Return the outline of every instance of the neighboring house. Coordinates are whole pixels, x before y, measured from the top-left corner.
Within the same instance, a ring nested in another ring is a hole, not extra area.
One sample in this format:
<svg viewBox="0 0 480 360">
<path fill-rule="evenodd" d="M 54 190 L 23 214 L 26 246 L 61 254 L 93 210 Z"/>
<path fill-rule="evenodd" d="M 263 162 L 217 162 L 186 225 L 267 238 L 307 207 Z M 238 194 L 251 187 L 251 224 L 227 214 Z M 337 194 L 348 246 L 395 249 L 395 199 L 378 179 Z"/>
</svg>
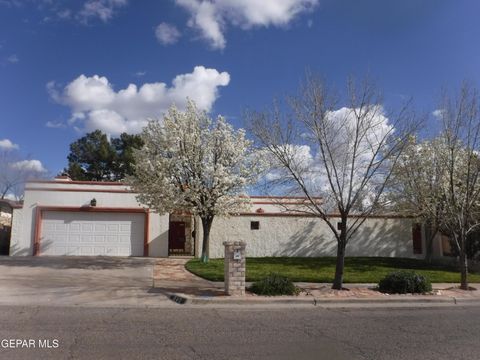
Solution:
<svg viewBox="0 0 480 360">
<path fill-rule="evenodd" d="M 9 255 L 11 229 L 13 209 L 21 208 L 21 203 L 7 199 L 0 199 L 0 255 Z"/>
<path fill-rule="evenodd" d="M 19 207 L 21 207 L 20 203 L 7 199 L 0 199 L 0 226 L 11 226 L 12 217 L 13 209 Z"/>
<path fill-rule="evenodd" d="M 87 255 L 164 257 L 171 256 L 200 256 L 202 233 L 200 221 L 187 213 L 159 215 L 138 203 L 133 192 L 124 184 L 108 182 L 81 182 L 62 177 L 52 181 L 40 181 L 30 182 L 26 184 L 23 208 L 13 209 L 13 223 L 10 250 L 10 255 Z M 334 256 L 336 251 L 336 241 L 326 224 L 318 218 L 285 210 L 285 206 L 291 207 L 302 202 L 302 198 L 282 197 L 251 197 L 251 211 L 237 215 L 215 218 L 210 235 L 210 256 L 214 258 L 223 257 L 223 241 L 234 240 L 247 241 L 247 256 Z M 412 218 L 396 216 L 373 216 L 368 218 L 347 247 L 347 256 L 380 256 L 421 258 L 425 249 L 422 228 L 416 225 Z M 436 257 L 443 256 L 440 241 L 434 249 Z"/>
<path fill-rule="evenodd" d="M 9 227 L 11 227 L 13 210 L 16 209 L 22 208 L 22 206 L 21 202 L 11 200 L 7 199 L 0 199 L 0 226 Z"/>
</svg>

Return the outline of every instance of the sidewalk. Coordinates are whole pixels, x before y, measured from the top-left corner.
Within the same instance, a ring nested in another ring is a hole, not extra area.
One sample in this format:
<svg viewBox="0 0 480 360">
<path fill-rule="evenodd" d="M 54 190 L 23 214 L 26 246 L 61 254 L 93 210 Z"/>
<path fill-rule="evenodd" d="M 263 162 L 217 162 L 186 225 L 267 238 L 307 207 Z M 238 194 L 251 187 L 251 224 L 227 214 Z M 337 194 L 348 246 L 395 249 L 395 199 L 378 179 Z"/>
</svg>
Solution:
<svg viewBox="0 0 480 360">
<path fill-rule="evenodd" d="M 374 290 L 375 284 L 343 284 L 348 290 L 339 291 L 331 289 L 331 283 L 308 283 L 300 282 L 295 284 L 303 290 L 298 296 L 278 296 L 274 297 L 260 296 L 248 292 L 244 297 L 227 296 L 224 292 L 224 282 L 212 282 L 199 277 L 187 271 L 184 266 L 188 259 L 158 259 L 154 267 L 154 291 L 164 294 L 174 301 L 180 304 L 203 305 L 263 305 L 286 304 L 334 306 L 345 306 L 354 305 L 369 306 L 373 305 L 386 306 L 410 306 L 433 305 L 480 304 L 480 284 L 471 284 L 471 286 L 479 290 L 465 291 L 458 289 L 458 283 L 434 283 L 432 293 L 423 295 L 414 295 L 410 294 L 400 295 L 384 294 Z M 247 283 L 247 287 L 251 284 Z"/>
</svg>

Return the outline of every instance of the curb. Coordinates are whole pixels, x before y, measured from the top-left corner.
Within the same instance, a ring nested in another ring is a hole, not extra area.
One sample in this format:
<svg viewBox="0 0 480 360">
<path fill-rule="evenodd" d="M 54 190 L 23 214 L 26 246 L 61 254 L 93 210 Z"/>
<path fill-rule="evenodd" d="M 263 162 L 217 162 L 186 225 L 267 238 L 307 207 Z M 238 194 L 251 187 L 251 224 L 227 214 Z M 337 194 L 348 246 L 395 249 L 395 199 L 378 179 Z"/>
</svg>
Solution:
<svg viewBox="0 0 480 360">
<path fill-rule="evenodd" d="M 379 298 L 375 299 L 350 298 L 344 299 L 318 298 L 306 297 L 308 298 L 250 298 L 228 297 L 197 297 L 184 294 L 170 294 L 169 299 L 181 305 L 233 305 L 238 306 L 261 305 L 302 305 L 321 306 L 325 307 L 332 306 L 338 307 L 343 305 L 347 306 L 351 305 L 378 306 L 388 307 L 388 305 L 409 305 L 413 306 L 424 305 L 480 305 L 480 299 L 474 298 L 460 298 L 441 296 L 433 298 L 397 298 L 383 299 Z"/>
</svg>

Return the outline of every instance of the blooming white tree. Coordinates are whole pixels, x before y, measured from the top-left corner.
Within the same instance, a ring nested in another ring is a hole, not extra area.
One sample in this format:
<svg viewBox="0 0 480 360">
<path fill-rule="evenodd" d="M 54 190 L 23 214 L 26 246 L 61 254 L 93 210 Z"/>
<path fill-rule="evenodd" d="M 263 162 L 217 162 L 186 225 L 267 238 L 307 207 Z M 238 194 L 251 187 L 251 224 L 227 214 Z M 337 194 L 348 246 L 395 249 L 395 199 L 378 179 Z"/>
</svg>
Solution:
<svg viewBox="0 0 480 360">
<path fill-rule="evenodd" d="M 441 107 L 440 117 L 443 127 L 441 137 L 443 146 L 435 149 L 441 156 L 441 165 L 446 174 L 445 179 L 442 183 L 442 196 L 445 202 L 441 219 L 442 226 L 451 237 L 459 254 L 461 281 L 461 289 L 468 290 L 468 270 L 467 243 L 469 236 L 480 228 L 480 96 L 477 89 L 465 83 L 456 97 L 445 94 Z"/>
<path fill-rule="evenodd" d="M 418 142 L 417 138 L 412 136 L 409 140 L 408 145 L 399 160 L 393 174 L 393 180 L 390 187 L 389 196 L 394 208 L 398 211 L 407 215 L 414 216 L 425 224 L 426 236 L 426 246 L 425 259 L 431 263 L 433 248 L 433 240 L 441 229 L 446 204 L 444 190 L 444 185 L 448 183 L 447 172 L 444 159 L 448 151 L 444 138 L 439 137 Z"/>
<path fill-rule="evenodd" d="M 206 112 L 198 110 L 194 102 L 189 101 L 185 112 L 179 111 L 175 106 L 171 107 L 161 122 L 157 121 L 150 121 L 141 134 L 144 144 L 143 149 L 135 151 L 135 175 L 129 178 L 129 182 L 138 194 L 138 200 L 161 213 L 170 213 L 180 211 L 188 211 L 193 215 L 200 217 L 203 229 L 203 241 L 201 258 L 203 262 L 208 262 L 209 252 L 209 234 L 215 216 L 232 214 L 241 211 L 250 201 L 244 194 L 247 186 L 256 182 L 261 168 L 256 160 L 252 150 L 251 143 L 246 137 L 244 129 L 236 130 L 221 116 L 211 119 Z"/>
<path fill-rule="evenodd" d="M 480 226 L 480 98 L 476 89 L 465 83 L 456 96 L 451 96 L 446 93 L 441 104 L 441 110 L 437 110 L 435 115 L 442 123 L 442 131 L 437 137 L 418 143 L 414 137 L 410 139 L 408 147 L 399 160 L 394 173 L 394 181 L 390 195 L 398 208 L 418 217 L 427 225 L 427 257 L 431 256 L 432 241 L 437 232 L 449 235 L 459 258 L 461 288 L 468 291 L 468 262 L 467 249 L 472 235 L 477 232 Z"/>
</svg>

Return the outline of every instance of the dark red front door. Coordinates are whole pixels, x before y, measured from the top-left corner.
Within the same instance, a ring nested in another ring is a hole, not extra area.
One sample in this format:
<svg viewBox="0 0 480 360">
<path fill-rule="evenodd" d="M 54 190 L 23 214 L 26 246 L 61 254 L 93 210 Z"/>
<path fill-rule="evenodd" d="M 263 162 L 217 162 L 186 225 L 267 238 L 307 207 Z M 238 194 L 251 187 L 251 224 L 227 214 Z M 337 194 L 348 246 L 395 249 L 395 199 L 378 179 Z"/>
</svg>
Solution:
<svg viewBox="0 0 480 360">
<path fill-rule="evenodd" d="M 186 223 L 184 222 L 172 221 L 169 225 L 169 254 L 176 254 L 185 252 L 185 245 L 186 241 L 185 232 Z"/>
</svg>

